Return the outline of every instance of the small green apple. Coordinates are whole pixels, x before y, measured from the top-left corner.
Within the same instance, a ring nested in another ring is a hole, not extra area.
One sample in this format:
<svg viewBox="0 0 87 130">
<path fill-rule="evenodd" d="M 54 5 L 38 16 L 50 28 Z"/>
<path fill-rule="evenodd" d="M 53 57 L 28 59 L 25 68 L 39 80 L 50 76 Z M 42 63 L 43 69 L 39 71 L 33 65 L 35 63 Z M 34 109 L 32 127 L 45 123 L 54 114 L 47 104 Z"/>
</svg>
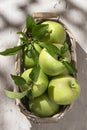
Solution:
<svg viewBox="0 0 87 130">
<path fill-rule="evenodd" d="M 35 115 L 42 117 L 48 117 L 53 115 L 57 113 L 59 109 L 59 105 L 50 100 L 46 94 L 45 94 L 41 95 L 41 96 L 36 98 L 33 100 L 29 101 L 29 107 L 32 112 L 34 112 Z"/>
<path fill-rule="evenodd" d="M 54 21 L 46 21 L 41 24 L 48 24 L 49 25 L 48 28 L 48 32 L 51 32 L 49 36 L 43 40 L 46 40 L 52 43 L 55 43 L 53 42 L 58 43 L 64 44 L 63 43 L 65 42 L 66 38 L 66 33 L 64 27 L 63 28 L 62 24 L 59 23 Z"/>
<path fill-rule="evenodd" d="M 35 64 L 34 60 L 31 58 L 29 58 L 25 53 L 24 55 L 24 65 L 26 68 L 30 68 L 34 66 Z"/>
<path fill-rule="evenodd" d="M 34 66 L 35 64 L 34 60 L 31 58 L 29 58 L 24 52 L 24 65 L 26 68 L 30 68 Z M 34 43 L 34 46 L 37 52 L 40 53 L 41 51 L 41 47 L 38 45 L 40 44 Z"/>
<path fill-rule="evenodd" d="M 44 73 L 46 73 L 48 75 L 54 76 L 67 72 L 67 71 L 66 67 L 62 64 L 60 59 L 64 60 L 65 61 L 71 62 L 71 56 L 69 51 L 67 49 L 67 52 L 63 54 L 62 58 L 57 55 L 55 55 L 55 58 L 51 56 L 45 48 L 43 49 L 42 50 L 39 56 L 39 62 L 40 66 Z M 58 44 L 57 45 L 57 46 L 61 46 L 62 48 L 63 44 L 62 46 Z"/>
<path fill-rule="evenodd" d="M 31 92 L 33 93 L 31 93 L 33 98 L 37 97 L 43 94 L 47 88 L 48 84 L 49 80 L 48 82 L 48 77 L 44 74 L 42 70 L 40 69 L 39 75 L 37 81 L 33 83 L 29 76 L 29 75 L 32 70 L 32 67 L 31 69 L 27 69 L 26 72 L 25 70 L 21 76 L 26 80 L 27 84 L 30 84 L 28 85 L 21 86 L 21 91 L 23 91 L 27 89 L 29 87 L 31 87 Z"/>
<path fill-rule="evenodd" d="M 80 94 L 80 87 L 77 81 L 74 77 L 70 76 L 58 76 L 54 78 L 50 81 L 48 88 L 48 94 L 50 99 L 56 103 L 61 105 L 65 105 L 73 103 L 78 97 Z"/>
</svg>

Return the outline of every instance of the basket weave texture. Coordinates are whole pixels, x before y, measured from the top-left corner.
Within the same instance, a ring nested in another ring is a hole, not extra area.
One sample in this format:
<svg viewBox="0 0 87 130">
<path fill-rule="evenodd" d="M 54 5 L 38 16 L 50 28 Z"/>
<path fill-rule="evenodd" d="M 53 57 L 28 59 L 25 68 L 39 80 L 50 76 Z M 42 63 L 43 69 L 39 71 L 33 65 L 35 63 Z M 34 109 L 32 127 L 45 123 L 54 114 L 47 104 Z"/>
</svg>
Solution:
<svg viewBox="0 0 87 130">
<path fill-rule="evenodd" d="M 71 45 L 71 49 L 70 51 L 71 53 L 72 65 L 73 63 L 76 68 L 76 60 L 77 62 L 76 53 L 76 41 L 72 33 L 68 28 L 63 22 L 58 15 L 59 14 L 53 13 L 34 13 L 33 15 L 34 19 L 38 22 L 42 22 L 48 20 L 50 20 L 58 22 L 62 24 L 65 29 L 67 34 L 68 34 Z M 16 104 L 19 106 L 20 110 L 27 118 L 28 119 L 36 123 L 51 123 L 55 122 L 54 123 L 59 121 L 59 119 L 60 119 L 64 116 L 66 112 L 70 110 L 72 106 L 72 104 L 70 105 L 66 105 L 62 107 L 61 111 L 54 115 L 55 116 L 42 118 L 35 115 L 31 112 L 27 110 L 25 106 L 23 104 L 21 100 L 17 99 L 16 100 Z M 21 66 L 20 64 L 21 62 L 21 54 L 18 54 L 16 57 L 15 65 L 15 69 L 16 75 L 20 75 L 21 71 L 20 73 L 21 68 L 20 70 Z M 18 86 L 14 86 L 14 91 L 17 91 L 15 92 L 19 91 Z M 19 39 L 18 45 L 20 44 L 20 40 Z M 78 78 L 76 77 L 78 76 L 74 75 L 75 78 Z"/>
</svg>

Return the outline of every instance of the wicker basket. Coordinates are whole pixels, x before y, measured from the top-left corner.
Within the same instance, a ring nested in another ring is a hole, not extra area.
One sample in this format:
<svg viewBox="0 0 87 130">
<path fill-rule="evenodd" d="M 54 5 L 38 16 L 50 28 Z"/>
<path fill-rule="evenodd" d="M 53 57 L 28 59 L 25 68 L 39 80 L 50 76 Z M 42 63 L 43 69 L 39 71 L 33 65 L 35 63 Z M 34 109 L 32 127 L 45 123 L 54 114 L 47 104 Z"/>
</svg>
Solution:
<svg viewBox="0 0 87 130">
<path fill-rule="evenodd" d="M 76 41 L 72 33 L 71 32 L 62 21 L 58 15 L 59 14 L 53 13 L 34 13 L 33 15 L 34 19 L 38 22 L 41 22 L 47 20 L 51 20 L 61 23 L 65 29 L 69 39 L 71 46 L 71 53 L 72 65 L 73 63 L 76 68 L 76 60 L 77 62 L 76 55 Z M 48 117 L 42 118 L 35 115 L 31 112 L 27 110 L 25 106 L 23 104 L 21 100 L 16 99 L 16 103 L 19 107 L 21 112 L 30 120 L 36 123 L 49 123 L 58 122 L 58 120 L 64 116 L 67 111 L 69 111 L 72 106 L 72 105 L 73 104 L 69 105 L 62 106 L 60 112 L 59 112 L 53 116 L 52 117 Z M 19 67 L 21 67 L 20 62 L 21 64 L 21 57 L 19 53 L 16 58 L 15 66 L 16 74 L 16 75 L 20 75 L 21 71 L 20 73 L 21 68 Z M 18 91 L 18 87 L 16 86 L 14 86 L 14 91 Z M 18 43 L 19 45 L 20 43 L 20 39 Z M 76 75 L 73 76 L 76 78 Z"/>
</svg>

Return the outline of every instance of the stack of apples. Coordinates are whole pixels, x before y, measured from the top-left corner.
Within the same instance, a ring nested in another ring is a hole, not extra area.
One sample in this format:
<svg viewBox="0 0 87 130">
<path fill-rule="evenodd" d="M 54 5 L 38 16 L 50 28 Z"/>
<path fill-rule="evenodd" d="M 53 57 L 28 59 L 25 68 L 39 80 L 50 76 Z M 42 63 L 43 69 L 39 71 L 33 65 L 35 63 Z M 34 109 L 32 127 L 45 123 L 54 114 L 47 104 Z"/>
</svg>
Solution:
<svg viewBox="0 0 87 130">
<path fill-rule="evenodd" d="M 37 53 L 34 53 L 37 55 L 38 52 L 38 58 L 34 60 L 34 58 L 30 57 L 27 54 L 29 54 L 29 52 L 26 54 L 26 46 L 23 52 L 23 65 L 25 69 L 24 70 L 21 75 L 21 77 L 25 80 L 27 84 L 21 86 L 20 88 L 22 92 L 27 90 L 29 89 L 30 90 L 27 96 L 29 100 L 27 105 L 28 105 L 29 112 L 30 111 L 34 114 L 41 117 L 48 117 L 52 116 L 60 111 L 61 106 L 69 105 L 76 101 L 80 94 L 80 87 L 72 72 L 71 74 L 65 63 L 70 64 L 72 64 L 72 60 L 71 55 L 70 48 L 69 44 L 67 40 L 67 33 L 65 29 L 61 23 L 55 21 L 47 20 L 40 23 L 38 24 L 42 26 L 46 25 L 48 26 L 47 30 L 48 34 L 45 35 L 41 40 L 35 41 L 35 38 L 31 44 L 33 43 L 35 49 Z M 31 80 L 34 78 L 30 78 L 34 75 L 36 75 L 37 79 L 38 80 Z M 27 32 L 25 33 L 28 35 L 33 39 L 29 33 Z M 34 72 L 35 68 L 40 71 L 35 71 Z M 35 60 L 39 62 L 36 64 Z M 38 29 L 37 32 L 35 33 L 38 33 Z"/>
<path fill-rule="evenodd" d="M 80 94 L 80 87 L 74 75 L 78 71 L 72 63 L 72 59 L 71 54 L 72 43 L 70 39 L 70 37 L 62 23 L 57 20 L 47 20 L 47 19 L 36 22 L 33 17 L 28 15 L 26 19 L 26 27 L 25 31 L 21 31 L 17 34 L 21 34 L 20 39 L 20 45 L 4 50 L 6 51 L 0 52 L 0 55 L 9 56 L 9 55 L 18 54 L 22 54 L 19 61 L 21 61 L 20 66 L 22 66 L 18 68 L 17 69 L 21 68 L 20 73 L 20 75 L 12 75 L 11 73 L 11 77 L 19 88 L 20 92 L 10 92 L 7 90 L 5 90 L 6 95 L 11 98 L 16 98 L 20 99 L 23 98 L 24 100 L 20 100 L 24 103 L 24 101 L 26 102 L 27 108 L 32 113 L 40 117 L 50 117 L 61 111 L 61 106 L 66 106 L 71 104 L 76 101 Z M 21 53 L 18 52 L 20 51 Z"/>
</svg>

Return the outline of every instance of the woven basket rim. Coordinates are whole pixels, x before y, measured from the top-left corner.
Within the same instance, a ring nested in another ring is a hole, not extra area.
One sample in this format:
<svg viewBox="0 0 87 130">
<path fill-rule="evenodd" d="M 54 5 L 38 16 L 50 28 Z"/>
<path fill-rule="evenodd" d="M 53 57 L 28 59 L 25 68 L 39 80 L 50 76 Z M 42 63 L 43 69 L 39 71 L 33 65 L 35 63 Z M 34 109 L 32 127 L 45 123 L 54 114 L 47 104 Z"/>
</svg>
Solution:
<svg viewBox="0 0 87 130">
<path fill-rule="evenodd" d="M 54 116 L 50 117 L 48 117 L 42 118 L 35 115 L 31 112 L 27 110 L 21 101 L 22 100 L 16 99 L 16 104 L 19 106 L 20 110 L 27 118 L 28 119 L 36 123 L 50 123 L 54 122 L 52 123 L 58 122 L 58 120 L 62 118 L 65 114 L 66 112 L 70 110 L 73 104 L 67 105 L 63 112 L 55 114 Z M 41 22 L 39 21 L 48 20 L 52 20 L 58 22 L 60 22 L 62 24 L 69 36 L 71 43 L 72 47 L 71 45 L 71 58 L 75 67 L 77 67 L 77 63 L 76 50 L 76 40 L 74 36 L 70 30 L 63 22 L 63 20 L 62 20 L 57 16 L 58 17 L 53 17 L 54 16 L 56 15 L 53 15 L 52 18 L 51 17 L 51 15 L 48 19 L 47 16 L 48 16 L 47 14 L 45 19 L 45 17 L 41 17 L 39 16 L 40 17 L 35 17 L 35 20 Z M 16 57 L 15 66 L 15 71 L 16 75 L 20 75 L 20 61 L 21 63 L 20 59 L 20 55 L 19 53 Z M 18 86 L 15 85 L 14 87 L 14 91 L 18 92 L 16 91 L 18 91 Z M 20 40 L 19 38 L 18 45 L 20 44 Z M 77 75 L 74 75 L 75 78 L 77 78 Z M 46 13 L 44 13 L 44 16 L 45 16 Z M 25 29 L 24 27 L 23 32 Z"/>
</svg>

